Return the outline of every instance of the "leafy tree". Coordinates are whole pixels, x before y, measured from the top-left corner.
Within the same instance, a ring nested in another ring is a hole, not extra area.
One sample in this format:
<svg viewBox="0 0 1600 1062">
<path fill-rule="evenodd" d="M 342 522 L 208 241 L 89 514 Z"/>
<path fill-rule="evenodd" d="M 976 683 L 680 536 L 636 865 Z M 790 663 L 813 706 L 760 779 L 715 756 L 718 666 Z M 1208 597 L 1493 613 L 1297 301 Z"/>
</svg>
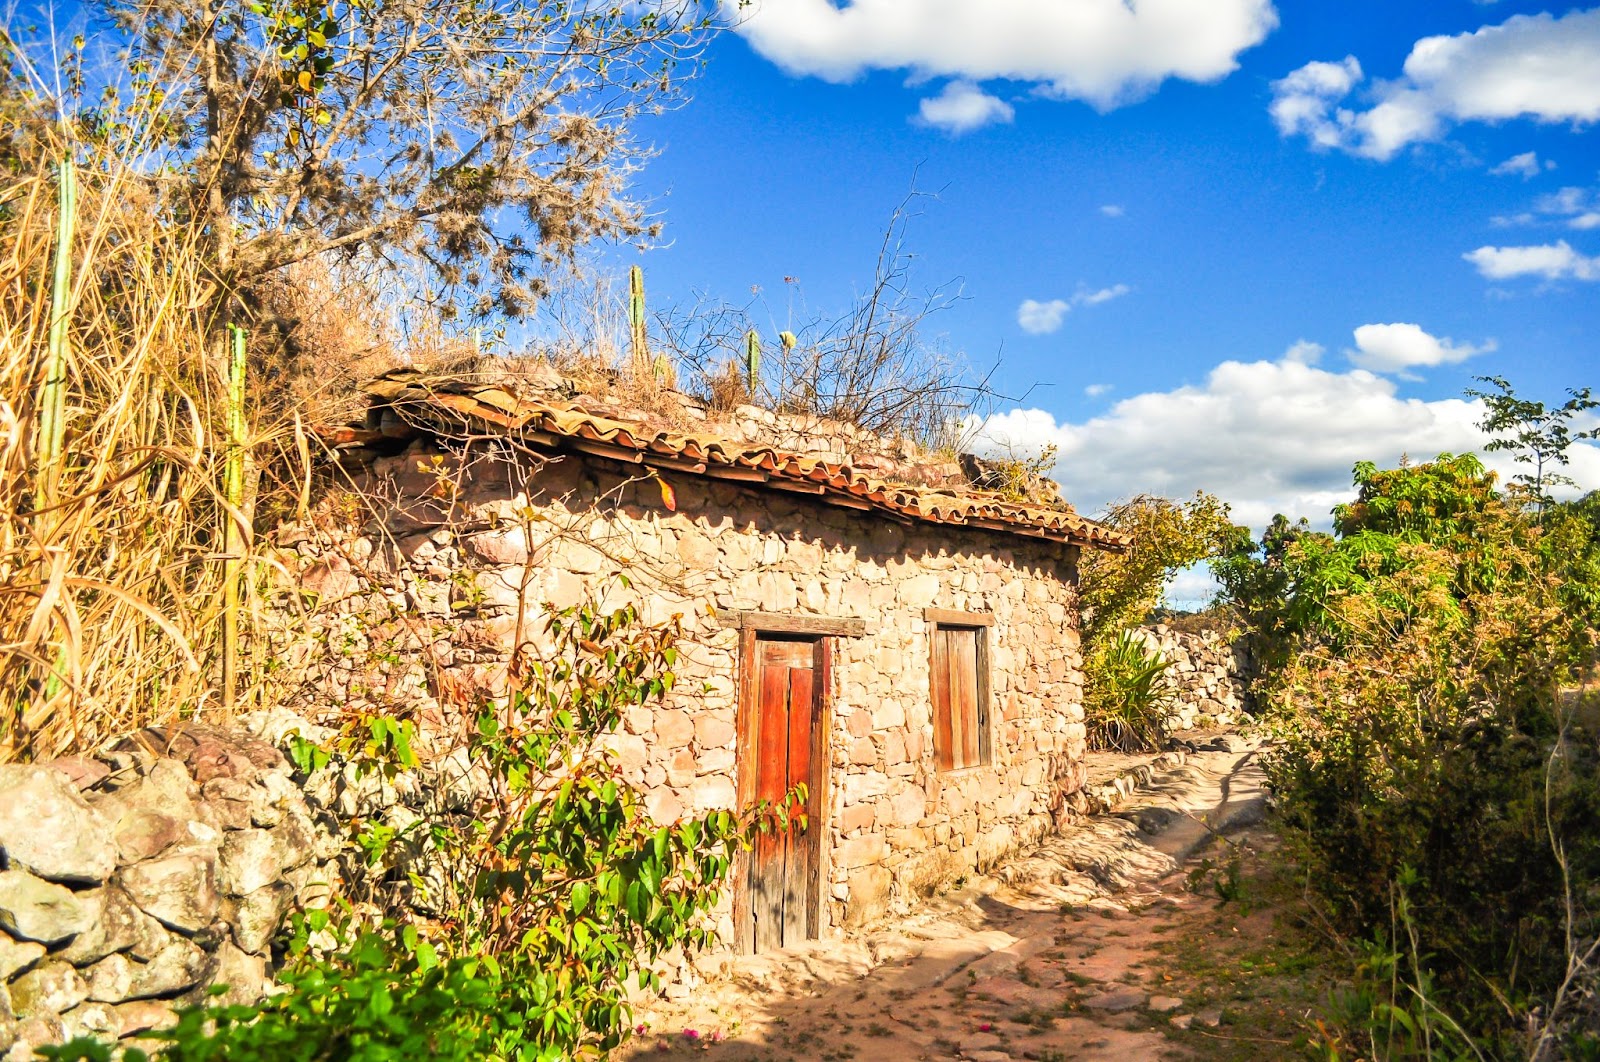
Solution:
<svg viewBox="0 0 1600 1062">
<path fill-rule="evenodd" d="M 1521 461 L 1533 465 L 1533 472 L 1519 474 L 1512 479 L 1526 489 L 1529 500 L 1541 514 L 1553 501 L 1547 488 L 1558 485 L 1574 485 L 1570 477 L 1552 470 L 1570 463 L 1568 452 L 1572 444 L 1582 440 L 1600 438 L 1600 428 L 1574 432 L 1571 423 L 1574 418 L 1600 406 L 1600 401 L 1592 397 L 1590 388 L 1568 389 L 1569 399 L 1559 407 L 1548 407 L 1542 402 L 1519 398 L 1506 380 L 1498 376 L 1478 376 L 1477 380 L 1492 386 L 1492 391 L 1469 389 L 1464 393 L 1484 402 L 1488 412 L 1480 427 L 1499 436 L 1485 446 L 1487 450 L 1511 452 Z"/>
<path fill-rule="evenodd" d="M 1159 605 L 1167 581 L 1177 571 L 1217 554 L 1230 540 L 1232 526 L 1227 517 L 1227 506 L 1213 495 L 1198 491 L 1194 497 L 1182 502 L 1145 494 L 1111 506 L 1098 521 L 1133 537 L 1133 546 L 1126 554 L 1092 550 L 1081 559 L 1079 588 L 1083 638 L 1088 645 L 1096 646 L 1126 628 L 1141 623 Z"/>
<path fill-rule="evenodd" d="M 1258 543 L 1247 526 L 1232 527 L 1227 543 L 1210 563 L 1210 569 L 1219 586 L 1217 601 L 1232 608 L 1260 647 L 1279 646 L 1291 629 L 1287 605 L 1292 595 L 1291 574 L 1286 562 L 1290 549 L 1303 539 L 1326 536 L 1312 530 L 1305 517 L 1292 524 L 1284 514 L 1276 514 Z"/>
<path fill-rule="evenodd" d="M 1338 927 L 1362 936 L 1392 932 L 1398 883 L 1404 880 L 1407 917 L 1419 953 L 1436 956 L 1440 998 L 1450 998 L 1474 1034 L 1514 1037 L 1506 1017 L 1554 1006 L 1570 966 L 1569 942 L 1594 932 L 1589 891 L 1600 869 L 1597 750 L 1563 729 L 1560 693 L 1589 653 L 1589 626 L 1563 590 L 1562 574 L 1545 561 L 1546 532 L 1495 489 L 1494 477 L 1469 455 L 1447 455 L 1425 464 L 1382 471 L 1366 462 L 1356 467 L 1357 499 L 1336 509 L 1336 536 L 1301 536 L 1282 556 L 1292 648 L 1270 685 L 1281 743 L 1266 765 L 1280 799 L 1287 838 Z"/>
<path fill-rule="evenodd" d="M 674 102 L 712 26 L 710 8 L 698 0 L 650 0 L 620 5 L 594 0 L 383 0 L 100 0 L 124 39 L 126 79 L 82 115 L 82 129 L 104 133 L 132 120 L 122 134 L 129 158 L 176 220 L 194 223 L 224 296 L 247 291 L 255 279 L 298 261 L 332 254 L 363 257 L 426 278 L 442 309 L 517 317 L 528 313 L 543 286 L 541 269 L 569 261 L 582 243 L 598 237 L 647 237 L 654 225 L 621 186 L 646 153 L 632 135 L 634 120 Z"/>
</svg>

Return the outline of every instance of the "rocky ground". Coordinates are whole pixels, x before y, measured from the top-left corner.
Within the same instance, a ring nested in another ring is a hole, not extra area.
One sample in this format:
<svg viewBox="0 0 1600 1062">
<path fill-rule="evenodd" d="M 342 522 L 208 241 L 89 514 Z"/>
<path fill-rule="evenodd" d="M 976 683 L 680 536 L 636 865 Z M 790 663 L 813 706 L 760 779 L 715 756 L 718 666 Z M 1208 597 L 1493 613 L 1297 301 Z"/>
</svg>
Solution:
<svg viewBox="0 0 1600 1062">
<path fill-rule="evenodd" d="M 1032 1060 L 1254 1059 L 1301 1057 L 1294 1040 L 1317 986 L 1305 971 L 1318 960 L 1275 910 L 1257 853 L 1274 842 L 1263 825 L 1264 801 L 1256 746 L 1229 734 L 1174 767 L 1170 760 L 1119 807 L 928 903 L 912 918 L 781 953 L 732 960 L 719 976 L 681 1001 L 640 1009 L 640 1034 L 624 1054 L 636 1058 L 706 1053 L 721 1060 Z"/>
</svg>

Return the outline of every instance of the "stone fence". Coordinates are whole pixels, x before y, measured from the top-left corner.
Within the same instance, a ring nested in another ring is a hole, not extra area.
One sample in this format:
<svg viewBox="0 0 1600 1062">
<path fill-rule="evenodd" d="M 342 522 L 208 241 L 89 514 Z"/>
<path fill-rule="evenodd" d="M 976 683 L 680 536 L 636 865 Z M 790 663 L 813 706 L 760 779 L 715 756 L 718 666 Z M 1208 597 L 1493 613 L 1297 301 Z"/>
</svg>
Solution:
<svg viewBox="0 0 1600 1062">
<path fill-rule="evenodd" d="M 1166 676 L 1176 689 L 1177 697 L 1167 720 L 1168 731 L 1175 732 L 1229 725 L 1249 712 L 1249 685 L 1254 676 L 1254 665 L 1245 644 L 1216 631 L 1180 632 L 1161 624 L 1138 629 L 1135 633 L 1148 648 L 1160 653 L 1169 664 Z"/>
<path fill-rule="evenodd" d="M 204 1001 L 209 985 L 226 985 L 222 1003 L 253 1003 L 267 991 L 279 929 L 292 906 L 315 898 L 335 878 L 338 843 L 320 826 L 279 750 L 257 739 L 190 726 L 170 738 L 159 728 L 140 732 L 103 755 L 0 768 L 0 1059 L 34 1059 L 34 1047 L 86 1034 L 109 1040 L 170 1024 L 176 1007 Z"/>
</svg>

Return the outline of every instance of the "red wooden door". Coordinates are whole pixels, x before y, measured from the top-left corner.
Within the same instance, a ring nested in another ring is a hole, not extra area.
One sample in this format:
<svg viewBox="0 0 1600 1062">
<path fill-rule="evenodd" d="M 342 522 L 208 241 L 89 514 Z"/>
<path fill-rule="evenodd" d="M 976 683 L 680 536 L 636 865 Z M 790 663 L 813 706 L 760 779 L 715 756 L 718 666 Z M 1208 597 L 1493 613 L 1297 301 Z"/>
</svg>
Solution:
<svg viewBox="0 0 1600 1062">
<path fill-rule="evenodd" d="M 779 948 L 816 935 L 819 827 L 809 823 L 816 804 L 817 780 L 813 771 L 821 698 L 817 661 L 817 639 L 762 637 L 756 640 L 755 797 L 776 803 L 797 784 L 807 785 L 807 805 L 792 817 L 790 830 L 760 835 L 751 854 L 749 888 L 749 946 L 754 952 Z"/>
</svg>

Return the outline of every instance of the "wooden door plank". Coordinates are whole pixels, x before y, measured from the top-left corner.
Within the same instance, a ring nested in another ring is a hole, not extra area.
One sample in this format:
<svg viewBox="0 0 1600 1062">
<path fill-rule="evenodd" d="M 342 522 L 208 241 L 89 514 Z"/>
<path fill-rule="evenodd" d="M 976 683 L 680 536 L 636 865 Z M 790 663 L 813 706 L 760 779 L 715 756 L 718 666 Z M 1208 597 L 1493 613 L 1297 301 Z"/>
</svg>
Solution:
<svg viewBox="0 0 1600 1062">
<path fill-rule="evenodd" d="M 794 667 L 809 668 L 813 666 L 814 644 L 812 640 L 796 638 L 762 637 L 760 643 L 762 648 L 761 659 L 764 667 L 790 668 Z"/>
<path fill-rule="evenodd" d="M 808 789 L 808 799 L 802 810 L 808 814 L 810 810 L 812 722 L 815 692 L 814 672 L 809 668 L 788 668 L 789 697 L 788 728 L 788 788 L 805 783 Z M 808 928 L 806 920 L 806 889 L 812 875 L 810 839 L 808 835 L 810 818 L 807 814 L 805 827 L 798 821 L 793 823 L 786 837 L 783 894 L 783 938 L 787 945 L 806 939 Z"/>
<path fill-rule="evenodd" d="M 787 774 L 788 669 L 769 665 L 764 662 L 760 675 L 760 710 L 756 747 L 757 800 L 775 802 L 782 800 Z M 751 864 L 751 912 L 754 925 L 754 946 L 757 952 L 781 947 L 783 924 L 783 891 L 786 832 L 767 831 L 760 834 L 755 841 Z"/>
<path fill-rule="evenodd" d="M 806 915 L 807 935 L 814 939 L 821 937 L 825 922 L 824 891 L 827 875 L 826 865 L 827 817 L 830 804 L 831 757 L 829 744 L 832 722 L 833 641 L 828 638 L 819 638 L 815 646 L 815 713 L 813 717 L 811 754 L 811 806 L 814 825 L 807 835 L 812 876 L 806 885 Z"/>
<path fill-rule="evenodd" d="M 978 765 L 978 631 L 957 629 L 950 632 L 950 717 L 960 720 L 960 739 L 957 743 L 957 763 L 964 768 Z"/>
<path fill-rule="evenodd" d="M 948 630 L 936 627 L 931 642 L 930 681 L 933 705 L 934 729 L 934 740 L 937 768 L 941 770 L 951 770 L 954 763 L 953 754 L 950 685 L 950 660 Z"/>
<path fill-rule="evenodd" d="M 976 717 L 979 730 L 979 744 L 978 748 L 979 762 L 986 764 L 993 762 L 993 721 L 991 717 L 991 668 L 989 656 L 989 640 L 987 631 L 976 631 L 975 636 L 976 644 L 977 688 L 977 706 Z"/>
</svg>

